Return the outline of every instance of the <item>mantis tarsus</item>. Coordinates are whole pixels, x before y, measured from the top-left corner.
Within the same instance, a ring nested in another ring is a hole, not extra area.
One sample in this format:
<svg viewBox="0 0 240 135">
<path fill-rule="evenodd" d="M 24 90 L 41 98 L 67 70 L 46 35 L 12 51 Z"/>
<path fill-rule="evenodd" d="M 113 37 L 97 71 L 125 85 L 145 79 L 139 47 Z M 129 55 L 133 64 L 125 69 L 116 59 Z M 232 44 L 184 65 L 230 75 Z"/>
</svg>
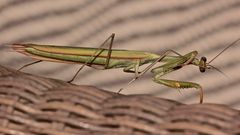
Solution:
<svg viewBox="0 0 240 135">
<path fill-rule="evenodd" d="M 172 50 L 168 50 L 161 54 L 158 54 L 141 51 L 112 49 L 113 42 L 115 35 L 114 33 L 103 42 L 99 48 L 76 47 L 62 46 L 47 45 L 29 44 L 13 44 L 12 47 L 15 51 L 22 53 L 31 57 L 39 60 L 25 65 L 18 70 L 20 70 L 30 65 L 44 61 L 48 61 L 68 63 L 82 64 L 82 65 L 74 76 L 69 82 L 72 82 L 83 67 L 86 66 L 92 67 L 98 69 L 102 69 L 123 68 L 123 72 L 135 73 L 135 78 L 130 81 L 128 85 L 135 81 L 149 70 L 154 74 L 153 79 L 154 82 L 165 85 L 169 87 L 180 89 L 187 88 L 194 88 L 199 89 L 200 97 L 200 103 L 204 102 L 203 101 L 203 91 L 201 85 L 193 82 L 188 82 L 173 80 L 162 79 L 162 75 L 163 76 L 173 71 L 178 70 L 187 65 L 194 65 L 199 67 L 200 72 L 205 72 L 206 69 L 211 69 L 213 68 L 219 70 L 210 64 L 210 63 L 226 50 L 240 40 L 239 39 L 230 44 L 211 60 L 208 63 L 206 57 L 196 58 L 198 51 L 193 51 L 186 54 L 182 55 Z M 145 64 L 151 64 L 142 71 L 139 71 L 139 67 Z M 109 39 L 111 41 L 108 49 L 104 49 L 103 47 Z M 152 67 L 159 62 L 164 62 L 165 64 L 154 68 Z M 117 92 L 120 93 L 123 88 L 122 88 Z M 168 55 L 171 53 L 176 55 Z"/>
</svg>

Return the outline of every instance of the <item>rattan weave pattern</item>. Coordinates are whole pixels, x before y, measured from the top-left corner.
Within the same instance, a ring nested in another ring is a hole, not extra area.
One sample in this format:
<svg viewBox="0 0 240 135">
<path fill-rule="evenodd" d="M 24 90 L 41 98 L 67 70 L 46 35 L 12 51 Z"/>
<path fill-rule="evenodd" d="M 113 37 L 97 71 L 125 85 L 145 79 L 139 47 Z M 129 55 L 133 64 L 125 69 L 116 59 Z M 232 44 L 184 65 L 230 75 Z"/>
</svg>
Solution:
<svg viewBox="0 0 240 135">
<path fill-rule="evenodd" d="M 213 104 L 203 104 L 185 105 L 177 102 L 146 95 L 121 95 L 101 90 L 91 86 L 79 86 L 66 83 L 62 81 L 50 79 L 22 73 L 5 67 L 0 67 L 0 134 L 23 135 L 47 134 L 64 135 L 118 135 L 122 134 L 126 135 L 130 134 L 137 135 L 157 134 L 168 135 L 186 135 L 211 134 L 219 135 L 240 134 L 240 111 L 232 109 L 226 106 Z"/>
<path fill-rule="evenodd" d="M 198 58 L 205 56 L 209 61 L 229 44 L 234 41 L 240 38 L 240 0 L 164 0 L 166 1 L 158 0 L 153 1 L 143 0 L 76 0 L 72 1 L 66 0 L 58 0 L 58 2 L 51 0 L 0 0 L 0 64 L 9 67 L 16 69 L 23 65 L 33 61 L 28 57 L 20 54 L 4 46 L 14 43 L 31 43 L 43 45 L 71 46 L 80 47 L 91 47 L 98 48 L 103 41 L 113 33 L 117 34 L 116 35 L 112 48 L 116 49 L 135 50 L 154 53 L 161 54 L 167 50 L 171 49 L 183 55 L 195 50 L 199 52 Z M 198 67 L 192 66 L 187 66 L 176 72 L 168 74 L 162 78 L 169 79 L 174 79 L 184 81 L 190 81 L 198 83 L 202 86 L 207 96 L 204 97 L 205 101 L 228 105 L 235 108 L 240 109 L 240 76 L 237 74 L 240 68 L 240 47 L 238 43 L 231 47 L 219 57 L 211 63 L 225 73 L 229 78 L 225 77 L 215 70 L 208 70 L 203 74 L 199 72 Z M 166 87 L 152 81 L 153 74 L 149 72 L 122 92 L 125 94 L 149 94 L 160 97 L 176 100 L 185 103 L 195 103 L 197 92 L 189 90 L 182 90 L 182 97 L 171 88 Z M 78 84 L 93 85 L 99 88 L 115 91 L 120 88 L 130 80 L 132 76 L 123 72 L 122 69 L 104 70 L 97 70 L 85 67 L 80 76 L 75 79 L 74 83 Z M 67 80 L 74 74 L 78 67 L 77 65 L 48 62 L 43 62 L 27 68 L 26 72 L 63 80 Z M 162 66 L 161 62 L 154 66 Z M 142 65 L 139 70 L 144 69 Z M 108 48 L 108 43 L 104 47 Z"/>
</svg>

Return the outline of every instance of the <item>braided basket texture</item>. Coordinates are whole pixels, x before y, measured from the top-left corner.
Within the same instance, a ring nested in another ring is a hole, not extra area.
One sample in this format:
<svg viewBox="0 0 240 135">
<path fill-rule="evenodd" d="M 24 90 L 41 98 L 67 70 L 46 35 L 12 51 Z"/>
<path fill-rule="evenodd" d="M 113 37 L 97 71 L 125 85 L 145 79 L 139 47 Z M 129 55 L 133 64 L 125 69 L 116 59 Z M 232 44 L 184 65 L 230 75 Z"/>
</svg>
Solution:
<svg viewBox="0 0 240 135">
<path fill-rule="evenodd" d="M 44 135 L 48 134 L 55 135 L 130 135 L 148 135 L 152 134 L 171 135 L 240 135 L 240 111 L 232 109 L 224 105 L 210 104 L 203 104 L 185 105 L 177 102 L 145 95 L 122 95 L 113 93 L 90 86 L 76 85 L 70 84 L 59 80 L 55 80 L 26 74 L 10 69 L 4 67 L 0 67 L 0 134 L 19 135 Z"/>
</svg>

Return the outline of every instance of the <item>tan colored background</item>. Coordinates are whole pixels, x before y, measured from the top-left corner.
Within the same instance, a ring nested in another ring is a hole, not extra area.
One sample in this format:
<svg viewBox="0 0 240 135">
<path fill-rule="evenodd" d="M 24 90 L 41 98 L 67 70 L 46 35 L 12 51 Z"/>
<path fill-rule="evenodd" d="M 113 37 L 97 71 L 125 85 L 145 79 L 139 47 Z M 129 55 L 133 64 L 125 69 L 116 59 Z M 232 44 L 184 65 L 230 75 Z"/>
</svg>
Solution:
<svg viewBox="0 0 240 135">
<path fill-rule="evenodd" d="M 240 1 L 236 0 L 178 0 L 158 1 L 134 0 L 130 1 L 126 0 L 76 0 L 72 1 L 64 0 L 1 0 L 0 5 L 0 44 L 9 44 L 14 42 L 65 45 L 78 46 L 97 47 L 112 33 L 116 33 L 116 39 L 114 43 L 114 48 L 140 50 L 157 53 L 162 52 L 167 49 L 173 49 L 183 54 L 193 50 L 197 50 L 200 56 L 204 55 L 210 59 L 220 51 L 228 44 L 240 37 Z M 212 63 L 213 65 L 218 67 L 230 77 L 227 78 L 215 71 L 210 71 L 204 74 L 199 73 L 198 68 L 193 66 L 189 66 L 183 69 L 165 76 L 166 78 L 198 82 L 203 86 L 205 93 L 205 102 L 217 103 L 221 103 L 229 105 L 233 107 L 240 108 L 240 43 L 231 48 Z M 176 90 L 152 82 L 150 72 L 122 92 L 128 94 L 150 94 L 187 103 L 194 103 L 198 102 L 197 91 L 189 89 L 181 90 L 181 94 Z M 85 68 L 74 83 L 79 84 L 83 84 L 94 85 L 104 89 L 116 91 L 125 85 L 134 76 L 131 74 L 123 73 L 121 69 L 117 69 L 100 71 L 89 68 Z M 35 65 L 24 70 L 24 72 L 65 80 L 69 80 L 78 68 L 78 65 L 71 65 L 47 62 L 43 62 Z M 0 55 L 0 64 L 11 67 L 16 69 L 32 60 L 23 55 L 8 51 L 1 46 Z"/>
</svg>

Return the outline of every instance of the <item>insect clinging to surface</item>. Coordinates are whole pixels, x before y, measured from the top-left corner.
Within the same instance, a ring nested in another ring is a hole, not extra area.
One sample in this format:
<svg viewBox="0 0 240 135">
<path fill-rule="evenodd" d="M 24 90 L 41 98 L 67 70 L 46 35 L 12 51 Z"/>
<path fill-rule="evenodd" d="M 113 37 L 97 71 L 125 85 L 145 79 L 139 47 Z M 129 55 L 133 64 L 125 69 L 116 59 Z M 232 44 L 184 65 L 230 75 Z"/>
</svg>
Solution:
<svg viewBox="0 0 240 135">
<path fill-rule="evenodd" d="M 47 61 L 67 63 L 82 64 L 82 65 L 73 77 L 69 82 L 72 82 L 76 77 L 80 70 L 85 66 L 87 66 L 98 69 L 104 69 L 123 68 L 123 71 L 129 73 L 135 73 L 135 77 L 128 83 L 128 85 L 136 80 L 145 73 L 150 70 L 153 75 L 153 81 L 160 84 L 173 88 L 181 89 L 188 88 L 195 88 L 199 90 L 200 99 L 199 103 L 203 103 L 203 92 L 202 87 L 198 83 L 182 81 L 174 80 L 163 79 L 162 77 L 167 74 L 174 71 L 178 70 L 188 65 L 194 65 L 199 67 L 200 72 L 204 72 L 208 69 L 215 69 L 221 72 L 221 71 L 209 64 L 214 60 L 226 50 L 230 47 L 236 44 L 240 39 L 237 40 L 230 44 L 225 48 L 221 52 L 208 62 L 206 57 L 197 58 L 198 53 L 197 51 L 193 51 L 183 55 L 173 50 L 168 50 L 161 54 L 152 53 L 148 52 L 132 50 L 128 50 L 112 49 L 115 34 L 114 33 L 102 43 L 100 47 L 97 48 L 81 47 L 57 46 L 53 45 L 25 44 L 16 43 L 11 46 L 16 51 L 31 57 L 37 60 L 31 63 L 25 65 L 18 70 L 20 70 L 38 62 Z M 139 72 L 139 67 L 146 64 L 150 64 L 143 70 Z M 110 40 L 109 48 L 103 48 L 103 46 Z M 153 68 L 153 66 L 160 62 L 162 62 L 165 64 Z M 123 88 L 122 88 L 117 92 L 120 93 Z"/>
</svg>

